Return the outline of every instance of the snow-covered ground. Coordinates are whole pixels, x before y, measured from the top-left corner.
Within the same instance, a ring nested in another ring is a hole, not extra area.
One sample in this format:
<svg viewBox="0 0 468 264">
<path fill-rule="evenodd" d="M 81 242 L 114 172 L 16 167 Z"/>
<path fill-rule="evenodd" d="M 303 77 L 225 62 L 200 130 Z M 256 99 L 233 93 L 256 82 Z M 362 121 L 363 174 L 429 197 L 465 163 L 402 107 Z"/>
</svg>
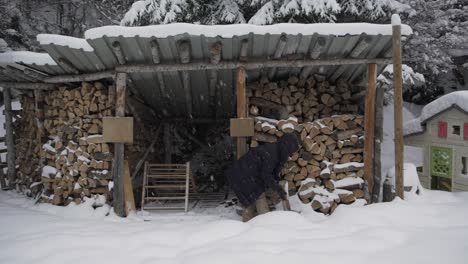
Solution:
<svg viewBox="0 0 468 264">
<path fill-rule="evenodd" d="M 332 216 L 327 217 L 309 210 L 301 214 L 279 211 L 257 217 L 247 223 L 219 216 L 199 214 L 162 214 L 147 217 L 151 221 L 143 221 L 141 216 L 133 216 L 128 219 L 119 219 L 113 215 L 105 217 L 106 207 L 93 211 L 86 206 L 59 207 L 43 204 L 35 207 L 32 201 L 13 193 L 0 192 L 0 263 L 33 263 L 37 264 L 74 263 L 186 263 L 194 264 L 221 263 L 283 263 L 335 263 L 339 264 L 394 263 L 435 263 L 466 264 L 468 259 L 468 193 L 451 193 L 426 190 L 422 196 L 408 196 L 406 200 L 362 206 L 355 205 L 347 206 L 340 205 Z"/>
</svg>

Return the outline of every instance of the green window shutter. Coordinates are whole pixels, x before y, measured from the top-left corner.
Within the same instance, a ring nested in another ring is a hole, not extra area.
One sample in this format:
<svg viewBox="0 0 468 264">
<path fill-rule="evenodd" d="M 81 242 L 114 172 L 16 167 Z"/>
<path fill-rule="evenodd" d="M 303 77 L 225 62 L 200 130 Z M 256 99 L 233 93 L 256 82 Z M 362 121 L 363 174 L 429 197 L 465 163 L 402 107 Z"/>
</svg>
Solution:
<svg viewBox="0 0 468 264">
<path fill-rule="evenodd" d="M 431 175 L 440 177 L 451 178 L 452 176 L 452 149 L 448 148 L 438 147 L 431 147 Z"/>
</svg>

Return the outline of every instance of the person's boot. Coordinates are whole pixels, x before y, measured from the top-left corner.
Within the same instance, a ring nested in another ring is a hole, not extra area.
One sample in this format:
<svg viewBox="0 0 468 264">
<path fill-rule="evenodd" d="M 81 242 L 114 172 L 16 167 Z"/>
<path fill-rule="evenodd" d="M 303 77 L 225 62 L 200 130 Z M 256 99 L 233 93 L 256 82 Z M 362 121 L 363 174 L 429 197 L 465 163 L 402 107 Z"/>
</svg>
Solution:
<svg viewBox="0 0 468 264">
<path fill-rule="evenodd" d="M 256 216 L 256 209 L 255 204 L 253 204 L 245 208 L 242 214 L 242 220 L 243 222 L 247 222 L 248 221 Z"/>
<path fill-rule="evenodd" d="M 266 197 L 265 193 L 262 193 L 258 199 L 257 200 L 255 204 L 255 205 L 257 212 L 258 215 L 263 214 L 270 212 L 270 207 L 269 209 L 268 201 Z"/>
</svg>

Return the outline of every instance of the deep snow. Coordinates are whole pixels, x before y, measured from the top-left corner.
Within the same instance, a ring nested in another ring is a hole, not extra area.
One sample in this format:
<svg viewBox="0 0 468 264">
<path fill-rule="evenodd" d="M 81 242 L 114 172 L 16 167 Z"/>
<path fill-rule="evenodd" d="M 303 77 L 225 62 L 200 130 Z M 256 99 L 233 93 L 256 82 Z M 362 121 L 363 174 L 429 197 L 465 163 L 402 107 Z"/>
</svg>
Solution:
<svg viewBox="0 0 468 264">
<path fill-rule="evenodd" d="M 58 207 L 47 204 L 33 206 L 32 201 L 11 192 L 0 192 L 0 263 L 29 263 L 41 264 L 68 263 L 189 263 L 193 264 L 222 263 L 244 264 L 251 263 L 330 263 L 344 264 L 389 263 L 427 264 L 436 263 L 465 264 L 468 257 L 468 193 L 450 193 L 426 190 L 422 196 L 407 195 L 407 200 L 363 206 L 356 205 L 346 206 L 340 205 L 332 216 L 327 217 L 309 210 L 302 214 L 279 211 L 260 216 L 247 223 L 219 216 L 200 214 L 164 214 L 154 215 L 144 222 L 140 216 L 133 216 L 127 219 L 119 219 L 113 215 L 104 217 L 108 207 L 93 211 L 89 206 Z M 294 209 L 301 202 L 292 202 Z"/>
</svg>

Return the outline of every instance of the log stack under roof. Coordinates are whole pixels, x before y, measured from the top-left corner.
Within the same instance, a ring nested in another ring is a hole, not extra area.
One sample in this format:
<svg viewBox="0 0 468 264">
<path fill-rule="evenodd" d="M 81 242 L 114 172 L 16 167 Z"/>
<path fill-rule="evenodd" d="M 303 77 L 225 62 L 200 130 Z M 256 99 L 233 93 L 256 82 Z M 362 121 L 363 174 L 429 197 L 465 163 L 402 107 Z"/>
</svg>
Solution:
<svg viewBox="0 0 468 264">
<path fill-rule="evenodd" d="M 364 166 L 363 162 L 364 130 L 363 126 L 364 118 L 360 113 L 358 104 L 353 104 L 351 100 L 353 94 L 349 84 L 342 82 L 332 86 L 327 81 L 317 82 L 312 77 L 306 80 L 290 77 L 287 81 L 269 82 L 264 79 L 250 85 L 250 113 L 255 119 L 255 133 L 251 141 L 251 147 L 255 147 L 266 142 L 275 142 L 286 133 L 299 132 L 302 142 L 302 148 L 291 156 L 281 172 L 282 178 L 287 181 L 290 194 L 297 194 L 302 202 L 309 203 L 314 210 L 327 214 L 332 213 L 339 204 L 348 204 L 364 197 Z M 283 119 L 264 118 L 261 114 L 265 114 L 270 117 L 276 115 Z"/>
</svg>

